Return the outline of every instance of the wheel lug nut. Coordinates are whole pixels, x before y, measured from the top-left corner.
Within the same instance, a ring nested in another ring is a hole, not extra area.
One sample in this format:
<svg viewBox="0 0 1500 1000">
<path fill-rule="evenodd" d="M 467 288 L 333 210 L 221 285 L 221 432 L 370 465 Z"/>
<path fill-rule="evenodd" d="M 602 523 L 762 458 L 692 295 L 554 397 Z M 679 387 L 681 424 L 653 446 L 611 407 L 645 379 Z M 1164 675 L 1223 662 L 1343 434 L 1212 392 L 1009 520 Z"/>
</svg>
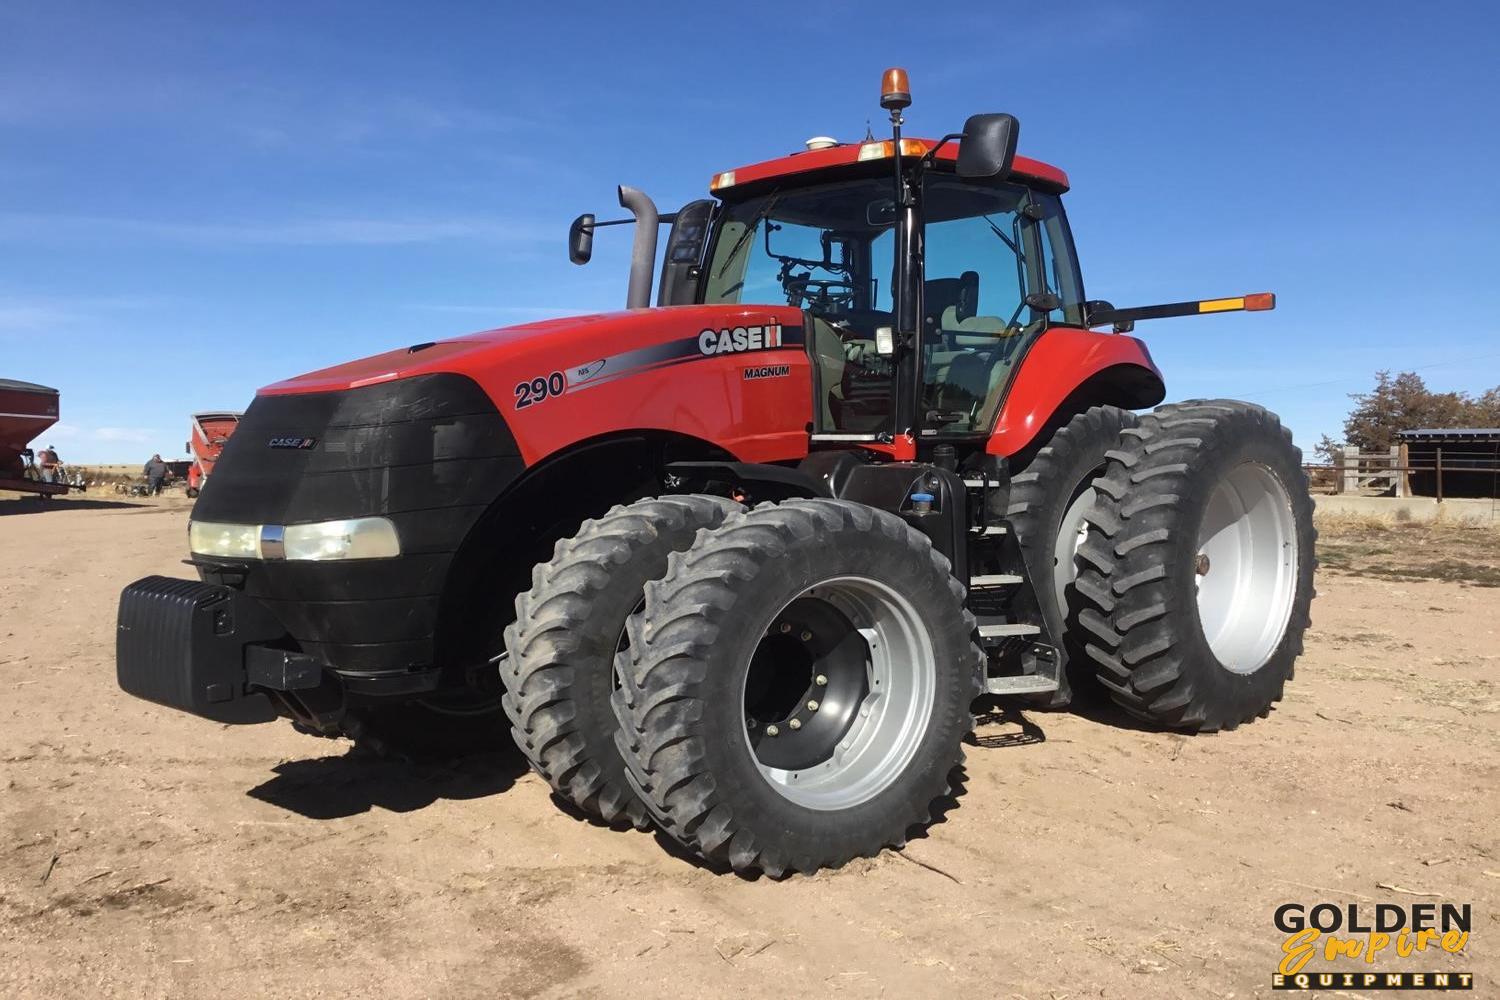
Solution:
<svg viewBox="0 0 1500 1000">
<path fill-rule="evenodd" d="M 778 736 L 780 731 L 778 726 L 771 724 L 766 727 L 765 732 L 767 736 L 772 737 Z"/>
<path fill-rule="evenodd" d="M 790 632 L 792 628 L 790 624 L 786 622 L 782 622 L 779 627 L 779 631 L 784 634 Z"/>
<path fill-rule="evenodd" d="M 800 639 L 804 642 L 810 641 L 813 637 L 813 632 L 805 630 L 800 633 Z"/>
<path fill-rule="evenodd" d="M 816 712 L 819 707 L 819 702 L 816 700 L 809 700 L 806 704 L 806 706 L 809 711 Z"/>
<path fill-rule="evenodd" d="M 815 684 L 819 686 L 826 686 L 828 682 L 826 675 L 819 674 L 815 678 Z"/>
<path fill-rule="evenodd" d="M 788 723 L 789 728 L 796 730 L 800 729 L 802 724 L 800 719 L 793 718 Z"/>
<path fill-rule="evenodd" d="M 1210 569 L 1210 559 L 1206 553 L 1199 553 L 1195 559 L 1195 569 L 1198 576 L 1206 576 Z"/>
</svg>

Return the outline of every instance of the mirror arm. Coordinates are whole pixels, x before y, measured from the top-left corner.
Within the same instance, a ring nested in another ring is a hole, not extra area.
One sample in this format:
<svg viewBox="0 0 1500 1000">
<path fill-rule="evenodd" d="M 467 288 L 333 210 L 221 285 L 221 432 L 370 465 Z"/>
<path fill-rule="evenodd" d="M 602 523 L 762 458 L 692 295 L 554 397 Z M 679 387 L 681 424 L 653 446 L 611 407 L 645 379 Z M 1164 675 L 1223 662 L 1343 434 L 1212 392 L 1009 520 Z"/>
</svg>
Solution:
<svg viewBox="0 0 1500 1000">
<path fill-rule="evenodd" d="M 626 226 L 634 222 L 634 219 L 608 219 L 601 222 L 596 218 L 590 225 L 581 226 L 587 232 L 591 232 L 603 226 Z"/>
<path fill-rule="evenodd" d="M 927 169 L 935 160 L 937 152 L 945 145 L 951 141 L 964 139 L 964 132 L 946 134 L 924 154 L 918 162 L 917 167 L 918 171 Z"/>
</svg>

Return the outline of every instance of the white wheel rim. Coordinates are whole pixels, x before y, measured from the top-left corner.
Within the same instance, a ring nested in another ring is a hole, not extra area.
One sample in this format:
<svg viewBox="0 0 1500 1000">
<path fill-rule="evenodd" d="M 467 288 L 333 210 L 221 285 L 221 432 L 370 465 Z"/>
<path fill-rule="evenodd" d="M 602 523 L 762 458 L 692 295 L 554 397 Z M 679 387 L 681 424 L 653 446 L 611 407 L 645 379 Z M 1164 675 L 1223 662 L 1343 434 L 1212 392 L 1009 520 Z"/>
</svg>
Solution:
<svg viewBox="0 0 1500 1000">
<path fill-rule="evenodd" d="M 1058 609 L 1065 614 L 1067 610 L 1066 595 L 1067 588 L 1074 582 L 1078 574 L 1077 553 L 1087 537 L 1088 524 L 1084 516 L 1092 507 L 1096 498 L 1096 490 L 1089 485 L 1070 503 L 1062 518 L 1054 543 L 1054 564 L 1053 583 Z"/>
<path fill-rule="evenodd" d="M 1265 664 L 1280 644 L 1288 626 L 1296 588 L 1297 560 L 1296 526 L 1289 494 L 1279 479 L 1267 466 L 1248 463 L 1238 466 L 1216 485 L 1207 505 L 1199 531 L 1195 572 L 1199 619 L 1209 647 L 1223 667 L 1237 674 L 1251 674 Z"/>
<path fill-rule="evenodd" d="M 936 693 L 936 660 L 928 625 L 906 598 L 887 584 L 865 577 L 847 576 L 822 581 L 792 599 L 812 597 L 828 602 L 846 616 L 864 640 L 869 691 L 854 710 L 852 723 L 825 761 L 797 770 L 774 768 L 754 759 L 759 772 L 779 795 L 803 807 L 823 811 L 848 809 L 874 798 L 895 782 L 906 771 L 929 730 Z M 754 747 L 746 747 L 755 759 Z"/>
</svg>

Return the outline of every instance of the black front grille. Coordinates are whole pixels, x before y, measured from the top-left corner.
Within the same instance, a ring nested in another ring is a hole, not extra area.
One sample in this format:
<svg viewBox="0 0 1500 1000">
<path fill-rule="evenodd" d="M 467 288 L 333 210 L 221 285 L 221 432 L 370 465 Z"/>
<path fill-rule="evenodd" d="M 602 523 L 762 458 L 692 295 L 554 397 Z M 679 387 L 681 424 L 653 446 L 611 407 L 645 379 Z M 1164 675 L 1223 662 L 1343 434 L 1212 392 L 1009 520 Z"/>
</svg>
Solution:
<svg viewBox="0 0 1500 1000">
<path fill-rule="evenodd" d="M 519 461 L 515 439 L 488 396 L 470 378 L 440 373 L 337 392 L 258 396 L 242 418 L 198 501 L 195 519 L 233 523 L 291 523 L 488 504 L 496 479 L 514 471 Z M 311 447 L 272 447 L 290 439 L 312 440 Z"/>
<path fill-rule="evenodd" d="M 305 650 L 320 655 L 337 669 L 355 671 L 401 670 L 431 665 L 438 606 L 452 557 L 478 518 L 524 468 L 515 439 L 489 397 L 471 379 L 455 374 L 435 374 L 343 391 L 257 397 L 238 425 L 195 507 L 194 520 L 248 524 L 290 524 L 379 515 L 393 520 L 403 545 L 398 559 L 337 562 L 253 563 L 244 579 L 245 595 L 261 599 Z M 204 570 L 206 579 L 221 579 L 213 569 Z"/>
</svg>

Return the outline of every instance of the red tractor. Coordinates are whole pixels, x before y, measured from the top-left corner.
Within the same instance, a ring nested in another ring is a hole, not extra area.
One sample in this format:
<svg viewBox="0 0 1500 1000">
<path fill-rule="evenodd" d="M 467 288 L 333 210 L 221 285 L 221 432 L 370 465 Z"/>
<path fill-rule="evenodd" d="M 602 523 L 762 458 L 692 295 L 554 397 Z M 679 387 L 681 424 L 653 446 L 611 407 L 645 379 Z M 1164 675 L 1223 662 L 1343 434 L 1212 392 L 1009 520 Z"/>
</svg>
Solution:
<svg viewBox="0 0 1500 1000">
<path fill-rule="evenodd" d="M 1016 155 L 1017 120 L 985 113 L 939 141 L 901 138 L 906 73 L 891 70 L 881 92 L 894 137 L 849 145 L 817 140 L 805 151 L 715 175 L 708 198 L 663 216 L 639 190 L 619 189 L 636 227 L 627 311 L 535 323 L 420 344 L 264 387 L 245 414 L 194 510 L 189 539 L 200 581 L 147 577 L 124 590 L 119 607 L 118 677 L 127 692 L 226 723 L 289 718 L 304 731 L 411 750 L 477 745 L 507 731 L 559 797 L 608 824 L 657 825 L 714 864 L 775 875 L 835 866 L 901 842 L 948 792 L 977 697 L 989 693 L 1058 708 L 1085 685 L 1151 723 L 1189 731 L 1229 729 L 1267 713 L 1293 672 L 1312 598 L 1314 530 L 1300 455 L 1274 415 L 1250 403 L 1203 399 L 1161 406 L 1165 385 L 1143 342 L 1126 335 L 1139 319 L 1272 307 L 1269 294 L 1126 309 L 1086 297 L 1061 197 L 1069 187 L 1062 170 Z M 570 258 L 586 263 L 600 222 L 585 214 L 570 231 Z M 671 223 L 654 308 L 650 303 L 658 224 Z"/>
</svg>

